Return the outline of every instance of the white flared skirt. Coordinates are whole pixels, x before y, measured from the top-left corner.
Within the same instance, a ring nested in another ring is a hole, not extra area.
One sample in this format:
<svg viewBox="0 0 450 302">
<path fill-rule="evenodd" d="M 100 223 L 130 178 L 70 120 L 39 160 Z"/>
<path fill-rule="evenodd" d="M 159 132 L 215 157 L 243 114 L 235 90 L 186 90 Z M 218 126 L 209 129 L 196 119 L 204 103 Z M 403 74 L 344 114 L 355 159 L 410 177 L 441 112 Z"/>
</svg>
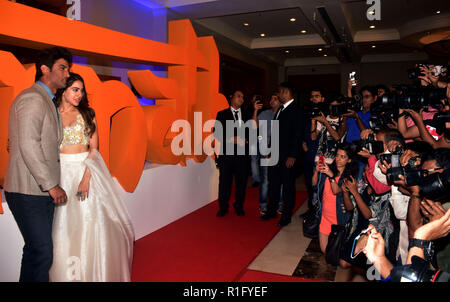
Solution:
<svg viewBox="0 0 450 302">
<path fill-rule="evenodd" d="M 89 152 L 74 154 L 60 154 L 61 166 L 61 186 L 66 192 L 68 198 L 67 203 L 55 207 L 53 227 L 53 264 L 50 271 L 50 281 L 56 282 L 81 281 L 95 282 L 104 281 L 130 281 L 130 276 L 133 254 L 134 232 L 130 217 L 124 204 L 115 188 L 115 184 L 103 160 L 96 150 Z M 83 201 L 79 201 L 76 195 L 80 182 L 87 167 L 91 174 L 89 196 Z"/>
</svg>

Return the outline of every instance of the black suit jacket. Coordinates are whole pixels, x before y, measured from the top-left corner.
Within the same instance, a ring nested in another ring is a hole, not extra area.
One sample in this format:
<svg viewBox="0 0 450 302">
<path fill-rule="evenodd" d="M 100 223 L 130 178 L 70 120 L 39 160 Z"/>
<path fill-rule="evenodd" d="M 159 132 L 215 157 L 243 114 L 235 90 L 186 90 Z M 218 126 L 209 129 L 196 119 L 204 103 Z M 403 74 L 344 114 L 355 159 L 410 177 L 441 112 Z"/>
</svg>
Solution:
<svg viewBox="0 0 450 302">
<path fill-rule="evenodd" d="M 303 111 L 295 99 L 287 108 L 280 112 L 278 117 L 279 125 L 279 163 L 285 162 L 287 157 L 292 157 L 298 159 L 300 155 L 301 147 L 301 143 L 303 139 L 305 123 L 305 119 Z M 272 132 L 272 143 L 273 141 L 273 136 L 276 134 Z"/>
<path fill-rule="evenodd" d="M 214 129 L 214 136 L 219 142 L 220 140 L 221 150 L 220 155 L 226 155 L 227 145 L 226 141 L 228 141 L 237 134 L 236 131 L 226 131 L 226 121 L 230 121 L 234 122 L 234 117 L 232 112 L 229 107 L 226 109 L 218 112 L 216 118 L 216 123 Z M 244 111 L 241 106 L 242 127 L 244 127 L 244 123 L 252 119 L 252 113 L 248 111 Z M 249 138 L 250 129 L 246 128 L 243 139 L 246 141 L 245 148 L 245 155 L 249 155 L 249 150 L 248 146 Z M 217 127 L 217 123 L 221 123 L 222 127 L 222 136 L 221 138 L 215 130 L 219 131 L 220 127 Z M 233 156 L 237 155 L 236 148 Z M 228 147 L 232 147 L 229 144 Z"/>
</svg>

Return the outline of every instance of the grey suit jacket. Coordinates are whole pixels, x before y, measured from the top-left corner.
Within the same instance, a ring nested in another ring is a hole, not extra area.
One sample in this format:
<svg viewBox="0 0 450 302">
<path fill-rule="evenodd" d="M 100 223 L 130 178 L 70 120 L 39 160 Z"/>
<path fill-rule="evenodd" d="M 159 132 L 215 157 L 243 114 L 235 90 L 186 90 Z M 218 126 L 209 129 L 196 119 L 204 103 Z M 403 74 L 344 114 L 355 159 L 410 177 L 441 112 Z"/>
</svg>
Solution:
<svg viewBox="0 0 450 302">
<path fill-rule="evenodd" d="M 48 190 L 60 184 L 59 146 L 62 139 L 62 123 L 53 102 L 45 89 L 40 85 L 36 83 L 32 87 L 21 92 L 16 98 L 11 105 L 9 113 L 8 130 L 8 136 L 10 143 L 9 159 L 5 178 L 4 187 L 4 191 L 31 195 L 48 196 Z"/>
</svg>

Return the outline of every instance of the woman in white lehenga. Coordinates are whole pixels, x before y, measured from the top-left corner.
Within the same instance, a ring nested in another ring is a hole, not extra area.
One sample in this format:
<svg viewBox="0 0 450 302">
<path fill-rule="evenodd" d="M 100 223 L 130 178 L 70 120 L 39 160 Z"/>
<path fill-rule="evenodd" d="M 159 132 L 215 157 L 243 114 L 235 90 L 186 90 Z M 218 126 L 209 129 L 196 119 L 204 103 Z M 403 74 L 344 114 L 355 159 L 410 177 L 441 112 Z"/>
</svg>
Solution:
<svg viewBox="0 0 450 302">
<path fill-rule="evenodd" d="M 88 105 L 84 82 L 81 76 L 72 73 L 67 81 L 66 87 L 56 94 L 58 109 L 60 113 L 64 130 L 64 137 L 60 147 L 61 175 L 61 186 L 65 191 L 68 197 L 67 203 L 55 207 L 53 230 L 54 255 L 50 275 L 50 281 L 130 281 L 130 276 L 133 253 L 134 231 L 128 212 L 116 190 L 114 182 L 98 150 L 98 133 L 96 125 L 95 113 Z"/>
</svg>

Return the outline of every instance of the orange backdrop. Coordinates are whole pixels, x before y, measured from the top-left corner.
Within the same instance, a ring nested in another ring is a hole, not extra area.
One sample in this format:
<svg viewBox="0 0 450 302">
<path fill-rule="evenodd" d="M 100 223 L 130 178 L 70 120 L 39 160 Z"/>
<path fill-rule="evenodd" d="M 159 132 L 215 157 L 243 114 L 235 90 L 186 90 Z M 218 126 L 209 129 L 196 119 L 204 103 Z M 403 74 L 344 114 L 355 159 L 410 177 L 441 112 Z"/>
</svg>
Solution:
<svg viewBox="0 0 450 302">
<path fill-rule="evenodd" d="M 193 125 L 194 112 L 202 112 L 203 121 L 214 119 L 217 112 L 228 106 L 225 96 L 218 93 L 219 85 L 219 55 L 213 37 L 197 37 L 189 20 L 169 21 L 168 43 L 158 42 L 118 32 L 73 20 L 23 5 L 4 0 L 0 0 L 0 43 L 38 49 L 54 46 L 66 47 L 75 55 L 94 55 L 127 62 L 164 65 L 168 66 L 168 78 L 158 78 L 150 70 L 138 71 L 130 71 L 128 75 L 133 85 L 143 97 L 156 100 L 155 105 L 141 106 L 129 87 L 119 81 L 111 81 L 101 82 L 92 68 L 78 65 L 72 65 L 72 71 L 80 74 L 85 80 L 89 101 L 96 113 L 100 138 L 99 149 L 112 174 L 127 192 L 134 192 L 143 171 L 145 160 L 157 163 L 185 165 L 188 157 L 200 163 L 206 159 L 206 154 L 174 156 L 170 147 L 172 139 L 178 134 L 170 131 L 172 122 L 179 119 L 187 120 Z M 3 184 L 8 160 L 7 145 L 9 108 L 13 100 L 22 90 L 31 86 L 34 81 L 35 69 L 34 65 L 23 66 L 10 52 L 0 51 L 0 185 Z M 197 143 L 197 148 L 203 141 L 195 140 L 191 133 L 192 153 Z M 207 137 L 210 133 L 203 133 L 203 138 Z"/>
</svg>

